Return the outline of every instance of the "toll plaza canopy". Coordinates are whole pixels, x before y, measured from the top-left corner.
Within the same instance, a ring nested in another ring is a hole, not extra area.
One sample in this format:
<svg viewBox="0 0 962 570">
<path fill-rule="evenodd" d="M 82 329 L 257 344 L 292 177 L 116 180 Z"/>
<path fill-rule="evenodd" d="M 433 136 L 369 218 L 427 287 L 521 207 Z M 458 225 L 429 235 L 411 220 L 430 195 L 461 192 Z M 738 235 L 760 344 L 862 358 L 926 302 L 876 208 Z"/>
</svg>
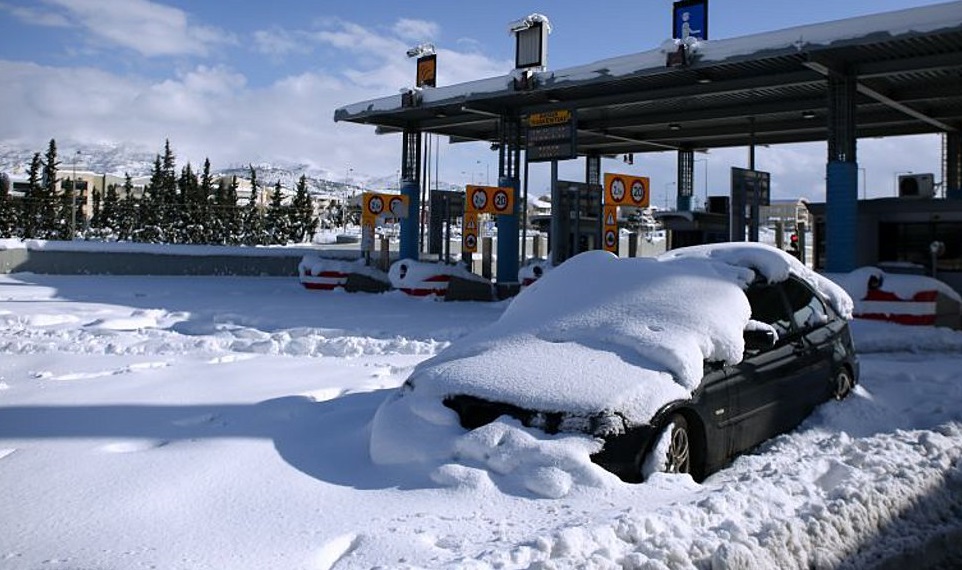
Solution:
<svg viewBox="0 0 962 570">
<path fill-rule="evenodd" d="M 841 112 L 851 114 L 855 138 L 958 131 L 962 123 L 962 1 L 805 26 L 735 38 L 703 41 L 690 45 L 683 61 L 669 62 L 669 55 L 679 48 L 673 40 L 656 49 L 565 69 L 535 72 L 520 82 L 521 72 L 455 85 L 417 90 L 416 97 L 396 95 L 337 108 L 334 120 L 374 125 L 381 132 L 419 131 L 448 135 L 452 141 L 501 141 L 502 119 L 561 109 L 573 111 L 577 119 L 576 152 L 580 155 L 601 155 L 828 140 L 838 125 L 839 104 L 832 105 L 831 76 L 853 77 L 855 91 Z"/>
</svg>

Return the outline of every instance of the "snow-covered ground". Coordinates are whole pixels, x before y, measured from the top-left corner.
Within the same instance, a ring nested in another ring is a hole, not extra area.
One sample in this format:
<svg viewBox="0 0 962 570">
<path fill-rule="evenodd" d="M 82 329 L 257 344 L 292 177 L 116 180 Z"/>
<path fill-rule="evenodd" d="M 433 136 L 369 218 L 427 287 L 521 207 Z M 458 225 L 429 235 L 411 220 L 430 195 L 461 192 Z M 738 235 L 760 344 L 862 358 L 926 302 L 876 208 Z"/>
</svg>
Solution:
<svg viewBox="0 0 962 570">
<path fill-rule="evenodd" d="M 573 465 L 585 473 L 561 498 L 547 498 L 520 485 L 505 463 L 557 444 L 556 439 L 518 429 L 502 440 L 493 431 L 464 437 L 462 458 L 450 465 L 451 481 L 441 482 L 414 466 L 386 467 L 373 464 L 368 455 L 369 424 L 378 406 L 417 364 L 473 330 L 497 319 L 507 306 L 503 303 L 444 303 L 392 293 L 376 295 L 307 291 L 291 278 L 63 276 L 17 274 L 0 277 L 0 568 L 61 568 L 306 568 L 740 568 L 919 567 L 939 560 L 947 569 L 962 559 L 962 333 L 867 322 L 853 324 L 862 364 L 861 385 L 846 402 L 825 404 L 795 432 L 776 438 L 699 485 L 682 476 L 657 476 L 643 485 L 627 485 L 590 464 Z"/>
</svg>

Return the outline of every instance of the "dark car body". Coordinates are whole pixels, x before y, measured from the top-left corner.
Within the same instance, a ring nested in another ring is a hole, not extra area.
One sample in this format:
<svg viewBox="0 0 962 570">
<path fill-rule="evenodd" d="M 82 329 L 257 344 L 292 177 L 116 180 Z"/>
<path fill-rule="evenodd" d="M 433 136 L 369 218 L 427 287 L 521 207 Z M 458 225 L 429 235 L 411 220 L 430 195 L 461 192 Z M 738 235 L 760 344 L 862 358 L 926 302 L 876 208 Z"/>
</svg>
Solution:
<svg viewBox="0 0 962 570">
<path fill-rule="evenodd" d="M 698 481 L 727 464 L 739 454 L 774 436 L 796 428 L 819 405 L 829 400 L 844 398 L 858 380 L 859 366 L 847 321 L 831 304 L 802 279 L 792 274 L 786 280 L 771 283 L 759 278 L 745 290 L 756 326 L 745 333 L 745 353 L 742 361 L 733 365 L 706 361 L 704 377 L 689 399 L 671 402 L 645 424 L 612 426 L 612 421 L 624 423 L 624 418 L 603 414 L 579 418 L 560 412 L 544 412 L 470 396 L 456 395 L 446 398 L 444 404 L 457 412 L 463 428 L 474 429 L 507 414 L 527 425 L 552 433 L 578 430 L 605 440 L 603 449 L 592 456 L 593 461 L 627 481 L 634 482 L 643 479 L 642 464 L 673 417 L 682 416 L 687 426 L 691 448 L 691 475 Z"/>
</svg>

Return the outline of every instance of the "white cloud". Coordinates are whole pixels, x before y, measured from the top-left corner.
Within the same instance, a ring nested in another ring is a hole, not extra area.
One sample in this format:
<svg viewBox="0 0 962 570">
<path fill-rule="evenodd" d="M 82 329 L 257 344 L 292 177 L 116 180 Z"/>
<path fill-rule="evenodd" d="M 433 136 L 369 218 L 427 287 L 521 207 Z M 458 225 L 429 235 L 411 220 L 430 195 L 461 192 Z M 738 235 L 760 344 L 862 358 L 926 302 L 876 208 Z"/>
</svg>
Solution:
<svg viewBox="0 0 962 570">
<path fill-rule="evenodd" d="M 49 4 L 59 7 L 66 11 L 64 19 L 70 22 L 76 22 L 84 28 L 86 34 L 110 45 L 131 49 L 147 57 L 191 55 L 206 56 L 212 46 L 235 41 L 231 34 L 215 28 L 190 23 L 185 11 L 145 0 L 43 0 Z"/>
<path fill-rule="evenodd" d="M 50 27 L 68 27 L 70 23 L 67 18 L 60 14 L 45 10 L 41 7 L 14 6 L 4 3 L 0 3 L 0 10 L 6 11 L 18 19 L 27 24 Z"/>
<path fill-rule="evenodd" d="M 253 33 L 256 50 L 261 53 L 273 56 L 282 56 L 293 53 L 309 53 L 312 48 L 309 34 L 304 32 L 288 30 L 276 27 L 266 30 L 259 30 Z"/>
<path fill-rule="evenodd" d="M 404 40 L 417 43 L 421 42 L 432 41 L 438 38 L 439 34 L 439 26 L 435 23 L 421 20 L 407 19 L 400 19 L 393 27 L 394 33 L 400 38 Z"/>
</svg>

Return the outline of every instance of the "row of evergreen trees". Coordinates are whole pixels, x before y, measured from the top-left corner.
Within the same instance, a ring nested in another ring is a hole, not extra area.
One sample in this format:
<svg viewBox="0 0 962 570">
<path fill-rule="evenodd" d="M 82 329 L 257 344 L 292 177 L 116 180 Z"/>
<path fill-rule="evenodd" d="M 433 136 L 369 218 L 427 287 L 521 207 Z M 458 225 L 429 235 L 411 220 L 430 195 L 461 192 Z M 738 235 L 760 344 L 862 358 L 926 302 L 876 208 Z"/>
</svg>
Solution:
<svg viewBox="0 0 962 570">
<path fill-rule="evenodd" d="M 77 238 L 158 243 L 239 245 L 261 245 L 298 243 L 311 239 L 318 225 L 307 189 L 306 177 L 302 175 L 297 183 L 293 200 L 285 205 L 279 180 L 275 185 L 267 208 L 258 205 L 258 194 L 263 190 L 258 183 L 255 169 L 250 166 L 251 194 L 246 203 L 238 204 L 236 176 L 228 183 L 223 180 L 215 181 L 211 174 L 209 160 L 205 160 L 201 174 L 195 173 L 189 162 L 177 175 L 174 155 L 167 140 L 163 154 L 156 156 L 149 181 L 141 196 L 135 196 L 129 173 L 122 186 L 111 185 L 102 193 L 96 189 L 92 195 L 93 216 L 87 221 L 76 201 L 75 180 L 59 180 L 56 142 L 52 138 L 45 155 L 34 154 L 28 172 L 27 188 L 21 200 L 11 196 L 9 177 L 0 176 L 0 238 L 10 238 L 68 240 Z"/>
</svg>

